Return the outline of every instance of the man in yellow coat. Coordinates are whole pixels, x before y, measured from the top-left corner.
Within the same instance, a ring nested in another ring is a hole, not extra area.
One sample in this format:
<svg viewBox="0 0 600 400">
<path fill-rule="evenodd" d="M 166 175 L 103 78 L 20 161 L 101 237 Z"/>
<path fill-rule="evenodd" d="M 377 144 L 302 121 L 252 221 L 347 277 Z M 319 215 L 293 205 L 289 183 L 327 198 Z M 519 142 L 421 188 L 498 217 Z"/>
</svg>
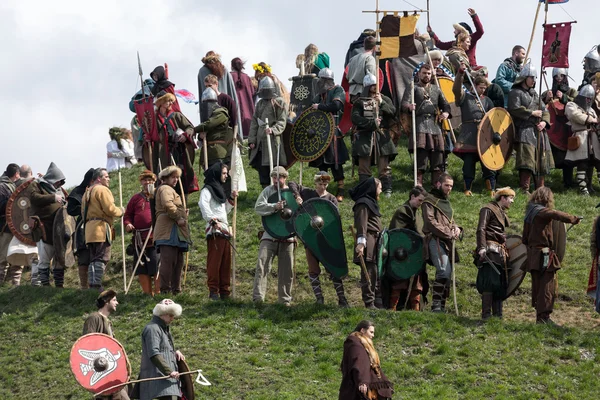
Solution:
<svg viewBox="0 0 600 400">
<path fill-rule="evenodd" d="M 88 270 L 88 281 L 90 287 L 102 291 L 102 278 L 107 264 L 110 258 L 110 250 L 113 237 L 112 231 L 113 227 L 114 219 L 122 216 L 124 211 L 122 207 L 116 207 L 113 196 L 109 187 L 110 181 L 110 177 L 106 169 L 102 168 L 98 168 L 94 172 L 92 179 L 93 183 L 87 190 L 83 198 L 82 207 L 82 215 L 85 222 L 85 240 L 90 253 L 90 262 Z"/>
</svg>

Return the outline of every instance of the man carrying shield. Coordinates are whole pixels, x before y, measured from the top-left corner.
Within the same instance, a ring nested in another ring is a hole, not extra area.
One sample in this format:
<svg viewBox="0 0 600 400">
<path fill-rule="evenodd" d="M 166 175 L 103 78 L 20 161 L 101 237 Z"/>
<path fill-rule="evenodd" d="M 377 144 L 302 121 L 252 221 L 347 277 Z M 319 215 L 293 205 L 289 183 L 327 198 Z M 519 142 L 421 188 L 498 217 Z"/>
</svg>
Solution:
<svg viewBox="0 0 600 400">
<path fill-rule="evenodd" d="M 312 108 L 331 113 L 336 123 L 336 127 L 334 132 L 334 136 L 328 148 L 324 154 L 315 160 L 310 162 L 309 166 L 318 168 L 322 171 L 331 170 L 333 177 L 337 184 L 337 201 L 342 201 L 345 194 L 343 165 L 349 158 L 348 151 L 345 144 L 343 136 L 338 126 L 340 119 L 340 114 L 344 108 L 345 96 L 345 92 L 342 87 L 334 84 L 334 75 L 332 70 L 328 68 L 324 68 L 319 71 L 319 78 L 317 84 L 319 94 L 313 100 Z"/>
<path fill-rule="evenodd" d="M 39 280 L 42 286 L 50 286 L 50 265 L 53 264 L 53 272 L 54 282 L 56 287 L 63 287 L 64 283 L 64 272 L 65 266 L 60 264 L 55 256 L 54 235 L 53 229 L 55 218 L 58 212 L 66 203 L 66 196 L 61 187 L 65 182 L 65 177 L 61 170 L 52 162 L 44 176 L 31 183 L 33 187 L 31 197 L 32 213 L 38 217 L 41 223 L 41 228 L 40 239 L 37 243 L 39 259 L 38 268 L 38 274 Z"/>
<path fill-rule="evenodd" d="M 508 272 L 507 268 L 508 254 L 505 231 L 510 224 L 506 211 L 514 201 L 515 193 L 510 187 L 504 187 L 495 192 L 494 200 L 482 207 L 480 211 L 477 232 L 477 244 L 475 264 L 478 268 L 478 272 L 476 285 L 479 292 L 482 296 L 482 319 L 486 320 L 493 316 L 502 318 L 502 306 L 508 284 Z"/>
<path fill-rule="evenodd" d="M 531 64 L 527 64 L 516 79 L 509 94 L 507 109 L 513 119 L 515 126 L 515 143 L 516 157 L 515 168 L 519 170 L 520 188 L 524 193 L 529 193 L 531 176 L 537 177 L 535 184 L 537 188 L 544 186 L 545 175 L 549 174 L 551 169 L 554 168 L 554 162 L 546 130 L 550 123 L 550 116 L 540 99 L 535 89 L 537 73 L 535 69 Z"/>
<path fill-rule="evenodd" d="M 407 229 L 417 233 L 422 236 L 422 217 L 418 213 L 427 193 L 421 186 L 415 186 L 409 193 L 409 199 L 401 206 L 395 212 L 390 222 L 389 229 Z M 396 280 L 390 279 L 390 287 L 389 304 L 388 308 L 395 311 L 399 302 L 400 298 L 407 298 L 410 305 L 410 309 L 418 311 L 420 310 L 421 293 L 423 292 L 423 283 L 427 284 L 427 276 L 426 269 L 424 268 L 411 279 Z M 382 287 L 386 286 L 382 282 Z M 403 303 L 399 309 L 403 308 Z"/>
<path fill-rule="evenodd" d="M 413 156 L 417 165 L 417 184 L 423 187 L 423 175 L 428 167 L 432 172 L 432 184 L 433 186 L 445 169 L 445 138 L 441 130 L 439 122 L 450 117 L 450 106 L 444 97 L 439 87 L 431 84 L 432 68 L 429 64 L 423 64 L 420 69 L 418 75 L 419 82 L 415 85 L 414 102 L 412 104 L 410 90 L 405 91 L 402 107 L 405 112 L 411 112 L 415 109 L 416 119 L 416 128 L 417 154 Z M 408 150 L 412 153 L 413 145 L 412 135 L 409 139 Z"/>
<path fill-rule="evenodd" d="M 337 209 L 338 202 L 335 196 L 328 192 L 327 188 L 331 178 L 326 171 L 320 171 L 314 176 L 315 190 L 301 187 L 294 182 L 289 182 L 289 187 L 294 193 L 298 205 L 302 206 L 304 201 L 313 198 L 320 198 L 329 201 L 334 204 Z M 315 255 L 305 245 L 305 251 L 308 268 L 308 274 L 310 282 L 318 304 L 324 304 L 324 299 L 319 277 L 321 273 L 321 269 L 319 265 L 319 261 Z M 338 299 L 338 303 L 340 307 L 350 307 L 345 296 L 343 283 L 341 279 L 337 278 L 330 274 Z"/>
<path fill-rule="evenodd" d="M 114 334 L 111 321 L 109 319 L 111 313 L 115 312 L 118 304 L 117 297 L 117 293 L 113 290 L 107 290 L 100 293 L 96 300 L 96 304 L 98 311 L 89 315 L 84 324 L 83 329 L 83 335 L 94 333 L 99 333 L 107 335 L 114 338 Z M 130 400 L 125 386 L 119 391 L 110 395 L 105 395 L 95 396 L 94 399 L 99 400 Z"/>
<path fill-rule="evenodd" d="M 531 272 L 532 284 L 532 305 L 536 310 L 536 323 L 555 324 L 550 318 L 556 296 L 557 280 L 556 274 L 561 266 L 556 250 L 557 243 L 554 243 L 553 220 L 561 221 L 565 223 L 576 224 L 580 222 L 581 218 L 554 209 L 554 195 L 549 187 L 540 187 L 532 193 L 526 209 L 524 223 L 522 241 L 527 247 L 527 272 Z"/>
<path fill-rule="evenodd" d="M 390 98 L 378 92 L 377 87 L 377 81 L 374 75 L 368 74 L 364 77 L 361 97 L 355 101 L 352 110 L 352 121 L 357 129 L 352 148 L 353 161 L 358 167 L 359 181 L 361 182 L 372 176 L 371 165 L 377 165 L 379 177 L 385 197 L 390 197 L 392 192 L 392 180 L 390 162 L 394 160 L 398 153 L 390 134 L 389 129 L 395 116 L 396 110 Z"/>
<path fill-rule="evenodd" d="M 496 173 L 488 169 L 480 160 L 477 148 L 477 136 L 480 123 L 487 111 L 491 110 L 494 106 L 491 100 L 484 94 L 488 86 L 488 82 L 485 77 L 479 76 L 474 79 L 474 88 L 469 83 L 470 92 L 464 92 L 463 86 L 466 70 L 465 64 L 461 64 L 461 68 L 458 70 L 452 89 L 456 100 L 456 104 L 461 107 L 461 116 L 462 122 L 456 144 L 453 152 L 460 157 L 463 161 L 464 194 L 467 196 L 472 196 L 471 187 L 475 177 L 476 167 L 476 163 L 479 161 L 481 165 L 483 178 L 485 181 L 487 189 L 493 194 L 496 182 Z"/>
<path fill-rule="evenodd" d="M 274 239 L 266 230 L 260 238 L 259 252 L 256 267 L 253 292 L 253 301 L 258 302 L 263 302 L 266 294 L 267 286 L 267 277 L 271 269 L 273 258 L 276 256 L 278 260 L 278 301 L 287 306 L 291 306 L 294 263 L 294 250 L 296 242 L 294 235 L 286 239 Z M 257 199 L 255 206 L 255 211 L 258 215 L 263 216 L 271 215 L 284 209 L 285 205 L 284 199 L 274 203 L 269 202 L 269 197 L 288 187 L 287 183 L 288 173 L 283 167 L 279 166 L 273 169 L 270 174 L 272 183 L 263 190 Z"/>
<path fill-rule="evenodd" d="M 425 247 L 428 252 L 430 263 L 436 267 L 436 274 L 433 286 L 432 307 L 432 312 L 444 312 L 446 301 L 449 295 L 452 272 L 454 262 L 458 261 L 458 255 L 451 261 L 451 251 L 454 241 L 460 238 L 462 229 L 455 224 L 453 210 L 449 200 L 449 196 L 453 186 L 453 179 L 448 173 L 443 173 L 437 179 L 434 187 L 424 201 L 422 207 L 424 224 L 423 229 L 425 236 Z"/>
</svg>

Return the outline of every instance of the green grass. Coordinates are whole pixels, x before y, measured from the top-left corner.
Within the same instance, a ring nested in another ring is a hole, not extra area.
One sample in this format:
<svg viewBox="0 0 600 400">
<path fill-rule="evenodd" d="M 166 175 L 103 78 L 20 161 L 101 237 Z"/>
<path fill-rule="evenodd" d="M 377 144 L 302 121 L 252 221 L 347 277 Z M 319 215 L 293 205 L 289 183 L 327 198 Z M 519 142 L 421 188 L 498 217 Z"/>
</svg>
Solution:
<svg viewBox="0 0 600 400">
<path fill-rule="evenodd" d="M 293 308 L 276 305 L 276 268 L 272 271 L 266 305 L 254 305 L 251 301 L 252 284 L 258 246 L 257 232 L 261 225 L 260 219 L 253 211 L 254 200 L 261 190 L 255 171 L 247 168 L 249 192 L 240 196 L 238 218 L 237 300 L 230 302 L 209 302 L 206 284 L 206 249 L 197 193 L 189 196 L 190 218 L 194 241 L 184 293 L 175 299 L 184 306 L 183 316 L 171 326 L 176 345 L 186 355 L 191 368 L 201 368 L 213 386 L 196 388 L 198 398 L 226 399 L 336 399 L 341 377 L 339 369 L 344 339 L 360 319 L 370 318 L 376 323 L 375 343 L 382 359 L 383 369 L 396 386 L 395 398 L 486 399 L 569 399 L 596 398 L 599 367 L 595 361 L 600 345 L 600 339 L 594 329 L 599 321 L 585 292 L 590 263 L 589 238 L 598 197 L 583 197 L 574 191 L 566 192 L 561 189 L 560 171 L 554 171 L 548 185 L 556 192 L 556 208 L 587 217 L 569 232 L 566 258 L 559 273 L 560 295 L 553 316 L 564 328 L 534 325 L 535 316 L 530 304 L 530 279 L 526 279 L 518 293 L 505 303 L 505 320 L 479 324 L 480 299 L 474 286 L 476 271 L 469 255 L 475 245 L 475 232 L 479 208 L 489 200 L 480 181 L 475 184 L 473 197 L 467 198 L 462 195 L 461 161 L 451 155 L 450 172 L 455 178 L 455 190 L 451 196 L 458 223 L 465 228 L 464 240 L 457 245 L 463 261 L 457 266 L 457 290 L 460 316 L 407 312 L 368 311 L 361 307 L 358 266 L 351 264 L 349 277 L 345 281 L 347 296 L 353 307 L 347 310 L 337 309 L 334 288 L 328 279 L 322 279 L 327 306 L 316 306 L 307 276 L 307 268 L 302 245 L 297 250 Z M 94 292 L 77 290 L 77 272 L 71 268 L 66 275 L 66 289 L 33 288 L 26 283 L 27 273 L 21 288 L 0 288 L 0 399 L 83 399 L 91 397 L 75 381 L 69 369 L 68 357 L 71 346 L 80 335 L 85 315 L 94 310 Z M 118 289 L 120 305 L 112 319 L 117 339 L 124 345 L 132 365 L 133 379 L 139 371 L 141 329 L 150 320 L 151 311 L 157 300 L 144 296 L 136 282 L 128 295 L 122 294 L 121 247 L 117 236 L 105 286 Z M 399 157 L 393 162 L 394 192 L 391 199 L 382 198 L 383 222 L 387 226 L 395 208 L 406 200 L 406 195 L 412 184 L 412 165 L 407 153 L 405 142 L 401 142 Z M 509 233 L 521 234 L 526 197 L 519 195 L 509 213 L 512 223 Z M 137 176 L 141 170 L 141 166 L 123 173 L 124 202 L 138 190 Z M 351 202 L 348 198 L 340 206 L 349 259 L 352 245 L 348 228 L 352 221 Z M 502 174 L 500 184 L 516 187 L 518 183 L 512 161 Z M 347 188 L 355 183 L 347 166 Z M 290 177 L 297 180 L 299 167 L 293 166 Z M 113 192 L 118 203 L 117 179 L 113 179 Z M 128 277 L 134 261 L 128 259 Z M 305 169 L 304 177 L 312 177 L 312 171 Z"/>
</svg>

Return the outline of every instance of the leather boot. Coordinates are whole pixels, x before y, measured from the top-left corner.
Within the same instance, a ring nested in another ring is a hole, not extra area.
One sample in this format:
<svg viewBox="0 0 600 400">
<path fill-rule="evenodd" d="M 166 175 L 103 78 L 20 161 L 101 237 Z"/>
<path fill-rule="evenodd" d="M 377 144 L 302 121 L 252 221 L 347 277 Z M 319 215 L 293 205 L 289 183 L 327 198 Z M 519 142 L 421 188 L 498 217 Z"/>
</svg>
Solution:
<svg viewBox="0 0 600 400">
<path fill-rule="evenodd" d="M 420 311 L 421 309 L 420 305 L 421 297 L 421 291 L 419 290 L 411 290 L 410 292 L 409 299 L 410 309 L 416 311 Z"/>
<path fill-rule="evenodd" d="M 38 279 L 42 287 L 43 286 L 50 286 L 50 272 L 49 268 L 38 268 Z"/>
<path fill-rule="evenodd" d="M 493 300 L 492 304 L 492 308 L 493 316 L 495 317 L 502 318 L 503 316 L 503 301 L 501 300 Z"/>
<path fill-rule="evenodd" d="M 446 283 L 447 279 L 436 279 L 433 284 L 432 293 L 432 312 L 443 312 L 445 309 L 445 299 L 444 295 Z"/>
<path fill-rule="evenodd" d="M 11 278 L 11 284 L 14 286 L 19 286 L 21 280 L 22 274 L 24 267 L 22 266 L 12 266 L 12 264 L 9 268 L 9 274 Z"/>
<path fill-rule="evenodd" d="M 389 309 L 393 311 L 396 311 L 400 296 L 401 289 L 392 289 L 390 294 L 389 303 Z"/>
<path fill-rule="evenodd" d="M 573 172 L 574 168 L 572 167 L 563 167 L 562 171 L 563 177 L 563 183 L 564 187 L 568 189 L 574 187 Z"/>
<path fill-rule="evenodd" d="M 482 295 L 482 317 L 481 315 L 482 320 L 487 320 L 491 317 L 492 313 L 493 299 L 493 295 L 492 293 L 484 292 Z"/>
<path fill-rule="evenodd" d="M 80 284 L 80 289 L 84 290 L 88 288 L 88 266 L 78 266 L 78 272 Z"/>
<path fill-rule="evenodd" d="M 529 171 L 525 170 L 519 170 L 519 186 L 522 192 L 526 194 L 530 194 L 529 191 L 530 186 L 531 174 Z"/>
<path fill-rule="evenodd" d="M 316 298 L 316 302 L 319 304 L 324 304 L 324 299 L 322 291 L 320 282 L 319 275 L 309 274 L 309 277 L 310 283 Z"/>
<path fill-rule="evenodd" d="M 139 275 L 138 276 L 138 280 L 140 284 L 142 290 L 144 294 L 148 294 L 152 296 L 153 295 L 152 291 L 152 287 L 151 278 L 149 275 L 141 274 Z"/>
<path fill-rule="evenodd" d="M 441 308 L 442 312 L 445 312 L 446 302 L 449 297 L 450 293 L 450 288 L 451 280 L 449 279 L 445 279 L 446 283 L 445 283 L 443 295 L 441 303 Z"/>
<path fill-rule="evenodd" d="M 464 188 L 463 192 L 466 197 L 471 197 L 472 195 L 471 186 L 472 188 L 472 179 L 465 179 L 464 184 Z"/>
<path fill-rule="evenodd" d="M 587 182 L 586 173 L 583 169 L 582 171 L 578 170 L 577 169 L 576 178 L 580 193 L 583 195 L 589 195 L 589 192 L 587 188 Z"/>
<path fill-rule="evenodd" d="M 150 278 L 153 280 L 154 284 L 154 294 L 159 294 L 161 293 L 160 286 L 160 279 L 159 275 Z"/>
<path fill-rule="evenodd" d="M 349 308 L 349 304 L 345 296 L 344 288 L 342 280 L 338 278 L 334 278 L 332 277 L 334 288 L 338 297 L 338 303 L 339 307 L 345 308 Z"/>
<path fill-rule="evenodd" d="M 545 177 L 543 174 L 536 179 L 536 189 L 540 188 L 541 187 L 545 186 Z"/>
<path fill-rule="evenodd" d="M 342 202 L 344 198 L 345 195 L 344 180 L 341 180 L 337 182 L 337 195 L 336 197 L 338 202 Z"/>
<path fill-rule="evenodd" d="M 423 171 L 418 170 L 417 173 L 417 186 L 419 186 L 423 187 Z"/>
<path fill-rule="evenodd" d="M 60 269 L 54 268 L 53 273 L 54 281 L 56 289 L 57 288 L 63 288 L 64 286 L 64 273 L 65 273 L 64 269 Z"/>
<path fill-rule="evenodd" d="M 433 187 L 441 175 L 444 172 L 438 169 L 434 169 L 431 174 L 431 183 Z"/>
</svg>

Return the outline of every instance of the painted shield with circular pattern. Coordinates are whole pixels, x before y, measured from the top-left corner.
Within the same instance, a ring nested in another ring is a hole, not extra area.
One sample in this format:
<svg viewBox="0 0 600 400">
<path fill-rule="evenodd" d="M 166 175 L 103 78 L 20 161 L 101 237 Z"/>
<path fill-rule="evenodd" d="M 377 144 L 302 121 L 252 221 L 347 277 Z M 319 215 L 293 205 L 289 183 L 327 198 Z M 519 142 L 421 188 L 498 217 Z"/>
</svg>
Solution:
<svg viewBox="0 0 600 400">
<path fill-rule="evenodd" d="M 496 107 L 487 112 L 479 125 L 477 137 L 477 150 L 482 163 L 490 170 L 495 171 L 502 169 L 512 153 L 512 145 L 515 132 L 514 125 L 509 113 L 504 108 Z"/>
<path fill-rule="evenodd" d="M 293 127 L 290 138 L 290 146 L 295 159 L 302 162 L 309 162 L 314 160 L 321 156 L 328 148 L 334 135 L 335 123 L 331 113 L 309 108 L 304 111 L 296 120 Z"/>
</svg>

